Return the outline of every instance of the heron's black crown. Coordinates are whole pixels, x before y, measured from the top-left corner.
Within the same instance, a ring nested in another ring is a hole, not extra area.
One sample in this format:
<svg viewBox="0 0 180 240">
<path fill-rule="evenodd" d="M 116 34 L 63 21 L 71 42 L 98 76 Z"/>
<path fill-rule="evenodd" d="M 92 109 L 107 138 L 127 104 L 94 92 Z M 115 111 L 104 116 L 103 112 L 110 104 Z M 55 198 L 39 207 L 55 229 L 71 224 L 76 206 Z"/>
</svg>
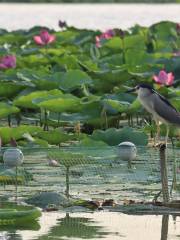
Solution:
<svg viewBox="0 0 180 240">
<path fill-rule="evenodd" d="M 144 83 L 140 84 L 139 83 L 136 87 L 137 89 L 141 88 L 145 88 L 150 90 L 153 91 L 154 89 L 151 85 Z"/>
</svg>

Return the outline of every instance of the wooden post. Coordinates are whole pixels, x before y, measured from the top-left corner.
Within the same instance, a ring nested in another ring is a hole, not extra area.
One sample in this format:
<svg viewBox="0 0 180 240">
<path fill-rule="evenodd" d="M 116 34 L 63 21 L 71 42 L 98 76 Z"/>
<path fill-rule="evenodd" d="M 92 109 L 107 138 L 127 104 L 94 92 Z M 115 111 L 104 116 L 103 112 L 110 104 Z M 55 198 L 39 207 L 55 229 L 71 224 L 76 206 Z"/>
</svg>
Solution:
<svg viewBox="0 0 180 240">
<path fill-rule="evenodd" d="M 166 150 L 166 146 L 165 144 L 161 144 L 159 149 L 160 153 L 160 163 L 161 179 L 162 187 L 163 199 L 163 203 L 168 203 L 169 201 L 169 193 L 168 184 L 167 169 L 167 165 Z"/>
<path fill-rule="evenodd" d="M 162 218 L 161 235 L 161 240 L 167 240 L 168 238 L 168 231 L 169 219 L 169 215 L 163 215 Z"/>
<path fill-rule="evenodd" d="M 69 198 L 69 167 L 66 167 L 66 187 L 65 194 L 67 198 L 68 200 Z"/>
</svg>

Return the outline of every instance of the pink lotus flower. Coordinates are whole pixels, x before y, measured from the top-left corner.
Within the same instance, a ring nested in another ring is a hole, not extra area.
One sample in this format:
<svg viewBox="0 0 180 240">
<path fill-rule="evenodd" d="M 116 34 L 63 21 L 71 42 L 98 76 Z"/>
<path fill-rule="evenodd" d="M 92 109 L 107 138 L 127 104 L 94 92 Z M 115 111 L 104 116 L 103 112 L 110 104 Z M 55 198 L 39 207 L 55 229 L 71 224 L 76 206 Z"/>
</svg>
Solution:
<svg viewBox="0 0 180 240">
<path fill-rule="evenodd" d="M 113 37 L 115 34 L 113 30 L 111 29 L 109 30 L 108 30 L 104 32 L 100 35 L 95 37 L 96 43 L 96 47 L 99 47 L 97 48 L 101 47 L 101 41 L 105 39 L 109 39 Z"/>
<path fill-rule="evenodd" d="M 47 45 L 55 41 L 55 36 L 50 34 L 49 33 L 48 31 L 44 30 L 43 30 L 39 33 L 41 34 L 33 37 L 33 38 L 36 43 L 36 44 L 41 45 Z"/>
<path fill-rule="evenodd" d="M 2 69 L 15 68 L 16 66 L 16 56 L 12 55 L 9 55 L 5 56 L 1 58 L 0 59 L 0 69 Z"/>
<path fill-rule="evenodd" d="M 154 74 L 153 79 L 157 84 L 170 86 L 171 85 L 173 84 L 174 76 L 172 72 L 168 73 L 166 71 L 162 70 L 161 70 L 158 75 L 159 76 L 155 75 Z"/>
</svg>

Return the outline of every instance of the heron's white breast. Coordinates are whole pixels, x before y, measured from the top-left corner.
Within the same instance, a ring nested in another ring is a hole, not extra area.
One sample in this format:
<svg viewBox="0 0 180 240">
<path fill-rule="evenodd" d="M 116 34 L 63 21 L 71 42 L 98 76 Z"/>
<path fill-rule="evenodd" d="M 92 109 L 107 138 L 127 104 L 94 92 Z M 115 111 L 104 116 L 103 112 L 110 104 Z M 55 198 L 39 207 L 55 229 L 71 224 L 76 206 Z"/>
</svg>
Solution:
<svg viewBox="0 0 180 240">
<path fill-rule="evenodd" d="M 158 115 L 156 111 L 154 111 L 154 105 L 156 101 L 155 101 L 157 97 L 155 93 L 154 95 L 149 89 L 140 88 L 138 91 L 138 98 L 141 103 L 146 110 L 151 114 L 153 115 L 154 120 L 157 120 L 161 122 L 166 123 L 166 121 Z"/>
</svg>

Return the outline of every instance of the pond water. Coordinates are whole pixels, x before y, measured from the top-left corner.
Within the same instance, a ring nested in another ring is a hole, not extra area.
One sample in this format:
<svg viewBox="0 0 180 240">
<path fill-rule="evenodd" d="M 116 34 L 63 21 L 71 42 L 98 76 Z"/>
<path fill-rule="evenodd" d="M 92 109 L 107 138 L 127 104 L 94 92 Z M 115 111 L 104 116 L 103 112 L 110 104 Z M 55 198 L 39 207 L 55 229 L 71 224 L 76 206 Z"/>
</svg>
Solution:
<svg viewBox="0 0 180 240">
<path fill-rule="evenodd" d="M 30 227 L 10 229 L 3 227 L 2 232 L 0 226 L 0 239 L 27 240 L 42 240 L 55 239 L 70 240 L 90 239 L 94 240 L 99 239 L 109 239 L 140 240 L 179 239 L 180 235 L 180 211 L 178 216 L 158 215 L 129 215 L 118 212 L 110 212 L 107 210 L 91 212 L 73 212 L 67 213 L 63 209 L 56 212 L 44 212 L 36 226 Z M 95 157 L 100 163 L 89 165 L 80 165 L 70 168 L 70 194 L 73 198 L 92 199 L 96 200 L 115 199 L 117 203 L 121 203 L 125 200 L 152 200 L 161 188 L 160 178 L 159 155 L 158 149 L 141 147 L 138 147 L 138 154 L 136 159 L 131 166 L 125 161 L 119 160 L 116 147 L 101 148 L 72 148 L 63 148 L 64 151 L 87 153 L 88 156 Z M 21 200 L 40 191 L 53 191 L 63 193 L 65 189 L 65 170 L 62 166 L 56 167 L 50 167 L 47 163 L 47 149 L 23 149 L 25 158 L 23 167 L 29 172 L 33 174 L 33 179 L 27 184 L 18 186 L 18 199 Z M 172 193 L 172 199 L 179 199 L 180 195 L 180 178 L 179 174 L 180 164 L 180 150 L 169 148 L 166 153 L 168 165 L 168 174 L 169 188 Z M 5 195 L 13 199 L 15 195 L 15 189 L 14 185 L 7 185 L 5 188 L 1 186 L 0 191 L 1 196 Z M 176 178 L 176 187 L 172 184 Z"/>
<path fill-rule="evenodd" d="M 0 28 L 6 28 L 10 30 L 14 30 L 22 28 L 24 29 L 28 29 L 36 25 L 46 26 L 51 28 L 58 29 L 58 20 L 66 20 L 68 24 L 80 28 L 99 29 L 104 30 L 115 27 L 123 28 L 123 29 L 132 27 L 133 25 L 138 24 L 145 26 L 148 26 L 154 23 L 165 20 L 180 22 L 180 4 L 111 4 L 4 4 L 0 3 Z"/>
<path fill-rule="evenodd" d="M 0 239 L 3 240 L 7 239 L 16 240 L 55 240 L 53 239 L 70 240 L 68 239 L 75 240 L 88 239 L 95 240 L 99 239 L 106 240 L 120 240 L 118 239 L 127 240 L 161 240 L 165 240 L 169 239 L 174 240 L 178 240 L 180 236 L 180 217 L 174 217 L 166 215 L 164 216 L 156 216 L 152 215 L 140 216 L 127 215 L 119 213 L 96 212 L 94 213 L 70 213 L 70 214 L 58 212 L 59 213 L 44 213 L 40 220 L 40 229 L 35 231 L 23 230 L 19 230 L 6 232 L 6 231 L 0 233 Z"/>
</svg>

